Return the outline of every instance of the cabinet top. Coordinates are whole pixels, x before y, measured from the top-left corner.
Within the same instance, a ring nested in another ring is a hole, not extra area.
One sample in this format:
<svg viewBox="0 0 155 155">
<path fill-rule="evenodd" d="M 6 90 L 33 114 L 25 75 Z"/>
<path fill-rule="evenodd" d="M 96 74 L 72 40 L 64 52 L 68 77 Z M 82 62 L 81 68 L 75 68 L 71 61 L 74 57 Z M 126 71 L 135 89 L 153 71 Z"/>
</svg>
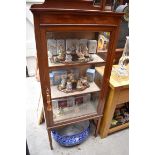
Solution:
<svg viewBox="0 0 155 155">
<path fill-rule="evenodd" d="M 103 14 L 113 16 L 122 16 L 123 13 L 115 13 L 107 9 L 109 11 L 101 10 L 103 9 L 101 8 L 105 6 L 95 6 L 93 4 L 93 0 L 47 0 L 42 4 L 33 4 L 30 9 L 33 13 L 37 13 L 56 12 L 61 12 L 66 13 L 64 12 L 71 13 L 79 13 L 98 14 Z M 107 0 L 103 0 L 104 2 Z M 104 3 L 103 5 L 105 5 Z"/>
</svg>

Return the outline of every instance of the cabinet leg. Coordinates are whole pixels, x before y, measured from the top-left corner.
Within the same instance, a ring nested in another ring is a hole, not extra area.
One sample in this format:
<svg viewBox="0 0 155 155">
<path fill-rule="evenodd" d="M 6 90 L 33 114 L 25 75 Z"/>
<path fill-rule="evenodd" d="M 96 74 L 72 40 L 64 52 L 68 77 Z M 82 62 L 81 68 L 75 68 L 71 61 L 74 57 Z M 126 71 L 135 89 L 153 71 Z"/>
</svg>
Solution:
<svg viewBox="0 0 155 155">
<path fill-rule="evenodd" d="M 50 129 L 47 129 L 49 141 L 51 150 L 53 150 L 52 142 L 51 131 Z"/>
<path fill-rule="evenodd" d="M 95 131 L 94 136 L 97 137 L 100 125 L 101 118 L 100 118 L 97 120 L 96 127 Z"/>
</svg>

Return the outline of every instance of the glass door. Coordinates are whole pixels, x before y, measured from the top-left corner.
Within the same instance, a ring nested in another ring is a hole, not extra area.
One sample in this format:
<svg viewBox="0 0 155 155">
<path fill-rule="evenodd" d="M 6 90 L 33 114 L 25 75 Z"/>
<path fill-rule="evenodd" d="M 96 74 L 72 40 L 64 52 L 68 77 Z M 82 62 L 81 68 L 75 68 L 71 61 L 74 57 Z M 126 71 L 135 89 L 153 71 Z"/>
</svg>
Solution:
<svg viewBox="0 0 155 155">
<path fill-rule="evenodd" d="M 79 32 L 46 32 L 47 45 L 48 61 L 49 73 L 49 77 L 51 89 L 51 98 L 53 110 L 53 119 L 54 123 L 61 121 L 69 120 L 78 117 L 86 116 L 91 115 L 95 115 L 98 113 L 98 109 L 99 99 L 102 88 L 103 83 L 102 82 L 103 76 L 99 70 L 103 70 L 106 62 L 106 54 L 108 50 L 110 34 L 110 32 L 94 32 L 83 31 Z"/>
</svg>

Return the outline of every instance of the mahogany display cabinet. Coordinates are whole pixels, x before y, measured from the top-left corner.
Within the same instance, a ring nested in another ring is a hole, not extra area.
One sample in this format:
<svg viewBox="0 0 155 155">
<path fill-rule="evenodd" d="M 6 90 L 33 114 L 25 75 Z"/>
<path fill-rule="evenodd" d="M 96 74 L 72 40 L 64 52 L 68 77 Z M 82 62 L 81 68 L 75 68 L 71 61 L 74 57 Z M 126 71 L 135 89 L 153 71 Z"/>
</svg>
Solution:
<svg viewBox="0 0 155 155">
<path fill-rule="evenodd" d="M 96 126 L 95 135 L 97 135 L 107 94 L 107 90 L 113 62 L 115 49 L 118 37 L 119 27 L 123 13 L 104 12 L 103 6 L 99 7 L 93 6 L 93 1 L 89 0 L 85 1 L 79 0 L 74 1 L 64 0 L 47 0 L 42 4 L 35 4 L 30 7 L 34 17 L 34 24 L 37 54 L 39 71 L 45 117 L 49 140 L 51 149 L 53 150 L 51 133 L 52 129 L 63 127 L 63 126 L 87 120 L 94 120 Z M 102 81 L 102 85 L 97 85 L 94 80 L 96 66 L 105 66 L 104 75 Z M 106 59 L 100 56 L 99 52 L 106 52 L 107 54 Z"/>
</svg>

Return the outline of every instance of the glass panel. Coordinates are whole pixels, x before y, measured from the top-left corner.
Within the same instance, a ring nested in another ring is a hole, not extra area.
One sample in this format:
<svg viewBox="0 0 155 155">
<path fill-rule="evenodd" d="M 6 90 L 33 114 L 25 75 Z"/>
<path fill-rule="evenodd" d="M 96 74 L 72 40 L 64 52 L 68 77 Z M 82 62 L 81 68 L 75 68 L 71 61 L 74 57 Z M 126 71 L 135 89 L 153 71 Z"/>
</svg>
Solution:
<svg viewBox="0 0 155 155">
<path fill-rule="evenodd" d="M 48 62 L 49 64 L 49 76 L 51 87 L 51 97 L 53 108 L 53 118 L 54 122 L 71 119 L 81 116 L 97 114 L 98 102 L 99 97 L 102 86 L 103 73 L 106 60 L 109 42 L 110 32 L 48 32 L 47 35 Z"/>
<path fill-rule="evenodd" d="M 76 96 L 73 96 L 65 98 L 55 99 L 57 100 L 52 100 L 53 108 L 53 117 L 54 121 L 59 121 L 67 119 L 69 119 L 80 116 L 85 115 L 91 114 L 95 114 L 97 113 L 96 108 L 97 110 L 97 103 L 98 103 L 97 99 L 98 93 L 89 93 L 87 94 L 80 95 Z"/>
</svg>

